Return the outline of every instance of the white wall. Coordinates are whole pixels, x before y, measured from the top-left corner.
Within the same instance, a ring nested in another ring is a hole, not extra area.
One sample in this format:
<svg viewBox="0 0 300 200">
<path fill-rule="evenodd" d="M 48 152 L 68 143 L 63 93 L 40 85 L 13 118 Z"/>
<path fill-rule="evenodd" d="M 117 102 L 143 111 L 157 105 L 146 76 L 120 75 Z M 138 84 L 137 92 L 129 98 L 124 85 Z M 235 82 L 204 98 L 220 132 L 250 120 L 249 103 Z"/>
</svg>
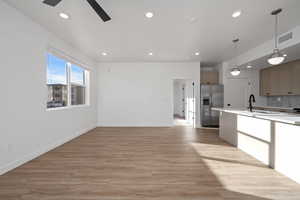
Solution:
<svg viewBox="0 0 300 200">
<path fill-rule="evenodd" d="M 196 101 L 197 117 L 197 126 L 200 126 L 199 102 L 200 63 L 100 63 L 98 70 L 98 126 L 155 126 L 160 127 L 173 126 L 173 79 L 189 79 L 194 81 L 196 86 L 195 90 L 197 99 Z"/>
<path fill-rule="evenodd" d="M 235 77 L 230 74 L 230 71 L 232 67 L 228 63 L 224 62 L 222 71 L 223 73 L 223 78 L 222 78 L 224 86 L 224 107 L 240 108 L 244 109 L 248 107 L 248 99 L 251 94 L 255 94 L 256 101 L 255 105 L 258 106 L 266 106 L 267 102 L 266 98 L 259 95 L 259 90 L 260 86 L 259 79 L 259 70 L 251 69 L 245 69 L 241 70 L 241 74 L 240 75 Z M 232 104 L 229 107 L 228 104 Z"/>
<path fill-rule="evenodd" d="M 0 62 L 1 67 L 0 80 L 0 89 L 1 93 L 0 104 L 0 174 L 1 174 L 63 143 L 96 126 L 97 111 L 96 96 L 96 69 L 92 60 L 82 55 L 81 53 L 57 38 L 40 26 L 6 4 L 0 1 Z M 49 46 L 55 47 L 76 58 L 81 62 L 87 64 L 91 71 L 91 105 L 88 107 L 84 107 L 55 111 L 46 111 L 47 92 L 46 81 L 46 53 Z"/>
</svg>

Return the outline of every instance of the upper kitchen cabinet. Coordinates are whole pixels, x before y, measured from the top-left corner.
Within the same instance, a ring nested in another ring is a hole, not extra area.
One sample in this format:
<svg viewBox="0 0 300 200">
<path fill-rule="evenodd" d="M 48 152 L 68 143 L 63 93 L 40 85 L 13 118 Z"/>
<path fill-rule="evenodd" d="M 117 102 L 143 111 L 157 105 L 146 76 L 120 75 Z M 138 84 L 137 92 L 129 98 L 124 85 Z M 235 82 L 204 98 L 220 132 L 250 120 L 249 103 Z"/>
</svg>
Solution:
<svg viewBox="0 0 300 200">
<path fill-rule="evenodd" d="M 201 84 L 219 84 L 219 73 L 216 71 L 201 71 L 201 80 L 200 78 Z"/>
<path fill-rule="evenodd" d="M 263 96 L 269 96 L 271 93 L 271 69 L 270 71 L 267 67 L 267 69 L 264 69 L 260 71 L 260 95 Z"/>
<path fill-rule="evenodd" d="M 281 86 L 282 81 L 281 80 L 284 76 L 279 68 L 267 68 L 262 70 L 261 71 L 261 79 L 260 77 L 261 83 L 261 95 L 264 96 L 272 96 L 281 95 L 282 89 L 280 89 L 284 86 Z M 275 80 L 277 81 L 274 81 Z"/>
<path fill-rule="evenodd" d="M 260 81 L 261 85 L 260 88 L 260 92 L 261 96 L 279 96 L 296 95 L 300 95 L 300 61 L 296 61 L 292 62 L 268 68 L 262 69 L 260 73 Z"/>
<path fill-rule="evenodd" d="M 300 93 L 300 59 L 299 61 L 293 62 L 292 79 L 292 93 L 296 95 L 299 95 Z"/>
<path fill-rule="evenodd" d="M 279 72 L 279 77 L 278 81 L 279 89 L 277 94 L 280 95 L 293 95 L 292 88 L 293 87 L 292 84 L 293 65 L 292 65 L 288 63 L 282 65 L 277 68 Z"/>
</svg>

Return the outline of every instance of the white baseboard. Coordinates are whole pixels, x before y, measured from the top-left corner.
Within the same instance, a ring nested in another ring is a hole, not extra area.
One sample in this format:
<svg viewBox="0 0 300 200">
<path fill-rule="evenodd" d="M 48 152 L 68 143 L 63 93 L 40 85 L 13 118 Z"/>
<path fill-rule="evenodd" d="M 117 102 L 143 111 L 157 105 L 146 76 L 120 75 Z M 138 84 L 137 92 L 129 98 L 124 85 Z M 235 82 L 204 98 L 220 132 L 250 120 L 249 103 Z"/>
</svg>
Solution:
<svg viewBox="0 0 300 200">
<path fill-rule="evenodd" d="M 133 125 L 112 125 L 114 126 L 110 125 L 106 125 L 108 126 L 98 126 L 96 127 L 103 128 L 169 128 L 174 127 L 174 125 L 170 126 L 168 124 L 168 126 L 166 125 L 162 126 L 164 125 L 159 126 L 143 125 L 139 126 Z"/>
<path fill-rule="evenodd" d="M 28 154 L 21 158 L 9 163 L 6 165 L 2 167 L 0 167 L 0 176 L 22 165 L 54 149 L 76 138 L 86 133 L 95 128 L 96 128 L 96 125 L 95 125 L 77 132 L 73 135 L 65 138 L 61 140 L 51 144 L 45 147 L 43 147 L 32 153 Z"/>
<path fill-rule="evenodd" d="M 174 124 L 173 123 L 165 124 L 106 124 L 98 123 L 97 126 L 98 127 L 115 128 L 113 127 L 118 128 L 127 127 L 131 128 L 131 127 L 135 128 L 133 127 L 142 128 L 147 127 L 160 128 L 164 127 L 169 128 L 174 126 Z"/>
</svg>

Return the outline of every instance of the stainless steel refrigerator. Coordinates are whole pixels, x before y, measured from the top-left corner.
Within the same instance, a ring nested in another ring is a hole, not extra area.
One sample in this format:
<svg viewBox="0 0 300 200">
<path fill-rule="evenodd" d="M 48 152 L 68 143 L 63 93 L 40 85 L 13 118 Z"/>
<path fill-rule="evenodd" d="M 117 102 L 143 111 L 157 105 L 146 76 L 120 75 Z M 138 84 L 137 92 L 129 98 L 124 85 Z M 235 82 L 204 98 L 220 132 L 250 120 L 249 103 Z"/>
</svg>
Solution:
<svg viewBox="0 0 300 200">
<path fill-rule="evenodd" d="M 212 108 L 215 107 L 223 107 L 224 103 L 224 86 L 222 85 L 201 85 L 201 113 L 201 125 L 204 127 L 219 127 L 219 112 L 217 111 L 213 111 Z"/>
</svg>

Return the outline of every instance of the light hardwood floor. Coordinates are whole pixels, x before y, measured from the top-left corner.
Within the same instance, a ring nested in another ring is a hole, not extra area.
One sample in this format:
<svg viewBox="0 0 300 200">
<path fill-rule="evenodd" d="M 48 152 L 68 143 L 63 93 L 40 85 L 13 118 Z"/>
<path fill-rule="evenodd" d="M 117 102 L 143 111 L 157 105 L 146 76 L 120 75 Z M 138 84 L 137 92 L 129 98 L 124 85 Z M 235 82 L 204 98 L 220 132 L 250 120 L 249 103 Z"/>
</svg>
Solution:
<svg viewBox="0 0 300 200">
<path fill-rule="evenodd" d="M 175 127 L 173 128 L 98 128 L 44 155 L 0 177 L 0 200 L 148 200 L 268 200 L 272 199 L 281 200 L 300 200 L 300 186 L 294 182 L 274 171 L 266 167 L 251 157 L 221 141 L 218 137 L 215 130 L 195 129 L 187 127 Z"/>
</svg>

